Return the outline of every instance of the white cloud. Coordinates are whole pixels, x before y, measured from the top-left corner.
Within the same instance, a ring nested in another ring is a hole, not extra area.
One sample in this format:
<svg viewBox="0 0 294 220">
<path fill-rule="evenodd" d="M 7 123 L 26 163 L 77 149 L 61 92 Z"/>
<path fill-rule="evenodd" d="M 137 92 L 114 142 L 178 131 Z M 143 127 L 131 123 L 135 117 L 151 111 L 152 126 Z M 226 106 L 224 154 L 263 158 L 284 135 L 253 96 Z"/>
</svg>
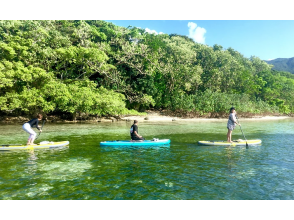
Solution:
<svg viewBox="0 0 294 220">
<path fill-rule="evenodd" d="M 145 31 L 151 34 L 153 34 L 157 35 L 158 33 L 154 30 L 150 30 L 149 28 L 145 28 Z"/>
<path fill-rule="evenodd" d="M 189 37 L 193 39 L 195 42 L 205 44 L 205 38 L 204 36 L 206 32 L 205 28 L 199 27 L 197 27 L 197 24 L 192 22 L 190 22 L 188 23 L 189 31 Z"/>
<path fill-rule="evenodd" d="M 153 34 L 158 35 L 157 31 L 153 30 L 148 29 L 150 28 L 145 28 L 145 31 L 151 34 Z M 159 34 L 165 34 L 163 32 L 159 32 Z"/>
</svg>

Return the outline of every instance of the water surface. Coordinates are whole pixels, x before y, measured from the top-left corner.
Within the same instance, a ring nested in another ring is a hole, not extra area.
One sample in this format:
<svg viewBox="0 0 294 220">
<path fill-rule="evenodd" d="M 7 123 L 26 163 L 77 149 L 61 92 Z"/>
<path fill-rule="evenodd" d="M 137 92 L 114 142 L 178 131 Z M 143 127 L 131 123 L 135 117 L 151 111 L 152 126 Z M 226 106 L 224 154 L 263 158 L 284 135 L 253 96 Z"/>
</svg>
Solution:
<svg viewBox="0 0 294 220">
<path fill-rule="evenodd" d="M 139 133 L 147 139 L 158 138 L 167 138 L 171 139 L 170 147 L 100 147 L 99 142 L 107 140 L 124 140 L 129 139 L 129 129 L 132 122 L 98 123 L 55 124 L 45 124 L 43 131 L 36 142 L 45 141 L 70 141 L 70 147 L 48 150 L 0 152 L 0 199 L 6 200 L 141 200 L 294 200 L 294 150 L 293 119 L 289 119 L 265 121 L 243 121 L 239 119 L 247 139 L 262 139 L 263 144 L 255 146 L 246 147 L 212 146 L 198 146 L 197 141 L 202 140 L 226 140 L 226 122 L 222 121 L 212 122 L 139 122 Z M 0 124 L 0 144 L 25 144 L 28 136 L 21 128 L 21 124 L 13 125 Z M 233 132 L 233 139 L 244 139 L 238 126 Z"/>
</svg>

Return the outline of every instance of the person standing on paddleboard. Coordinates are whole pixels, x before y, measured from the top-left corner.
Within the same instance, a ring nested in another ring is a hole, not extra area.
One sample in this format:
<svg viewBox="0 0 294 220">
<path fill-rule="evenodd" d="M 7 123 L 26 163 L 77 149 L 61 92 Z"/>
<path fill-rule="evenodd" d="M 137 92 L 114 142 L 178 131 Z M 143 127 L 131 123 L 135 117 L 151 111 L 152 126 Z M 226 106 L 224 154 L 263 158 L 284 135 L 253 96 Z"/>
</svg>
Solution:
<svg viewBox="0 0 294 220">
<path fill-rule="evenodd" d="M 38 123 L 41 119 L 42 120 L 43 117 L 40 113 L 39 115 L 38 113 L 37 118 L 32 119 L 29 121 L 23 124 L 22 128 L 28 133 L 30 134 L 29 138 L 28 139 L 27 145 L 34 145 L 34 141 L 36 137 L 36 132 L 31 128 L 35 127 L 41 132 L 42 132 L 41 128 L 42 127 L 38 125 Z"/>
<path fill-rule="evenodd" d="M 234 107 L 233 106 L 230 110 L 230 113 L 227 125 L 228 132 L 227 135 L 227 142 L 233 143 L 232 142 L 232 132 L 234 129 L 237 123 L 240 127 L 240 125 L 237 121 L 236 116 L 236 112 Z"/>
<path fill-rule="evenodd" d="M 138 121 L 136 120 L 134 120 L 134 124 L 131 126 L 130 131 L 131 139 L 134 140 L 145 140 L 143 137 L 138 134 Z"/>
</svg>

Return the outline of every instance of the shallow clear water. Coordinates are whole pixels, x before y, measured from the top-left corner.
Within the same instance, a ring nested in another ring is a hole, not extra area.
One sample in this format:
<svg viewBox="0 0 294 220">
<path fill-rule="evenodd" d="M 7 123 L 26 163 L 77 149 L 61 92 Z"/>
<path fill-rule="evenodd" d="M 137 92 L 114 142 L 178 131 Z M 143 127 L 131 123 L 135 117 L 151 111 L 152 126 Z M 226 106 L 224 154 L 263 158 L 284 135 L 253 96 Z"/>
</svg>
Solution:
<svg viewBox="0 0 294 220">
<path fill-rule="evenodd" d="M 269 121 L 240 121 L 247 139 L 262 139 L 263 143 L 257 146 L 244 147 L 204 146 L 197 146 L 197 140 L 226 140 L 226 121 L 210 122 L 139 122 L 139 133 L 147 139 L 158 138 L 163 139 L 167 138 L 171 139 L 170 147 L 136 147 L 132 148 L 110 147 L 100 147 L 99 142 L 107 140 L 124 140 L 129 139 L 129 130 L 131 122 L 59 124 L 45 124 L 43 132 L 36 142 L 43 141 L 57 141 L 70 140 L 69 147 L 47 150 L 23 151 L 0 152 L 0 199 L 21 200 L 39 199 L 46 200 L 84 199 L 95 200 L 115 199 L 134 200 L 181 200 L 294 200 L 294 144 L 293 125 L 294 119 L 289 119 Z M 21 124 L 15 125 L 0 124 L 0 144 L 25 144 L 28 136 L 21 128 Z M 233 139 L 244 139 L 240 130 L 237 126 L 233 133 Z"/>
</svg>

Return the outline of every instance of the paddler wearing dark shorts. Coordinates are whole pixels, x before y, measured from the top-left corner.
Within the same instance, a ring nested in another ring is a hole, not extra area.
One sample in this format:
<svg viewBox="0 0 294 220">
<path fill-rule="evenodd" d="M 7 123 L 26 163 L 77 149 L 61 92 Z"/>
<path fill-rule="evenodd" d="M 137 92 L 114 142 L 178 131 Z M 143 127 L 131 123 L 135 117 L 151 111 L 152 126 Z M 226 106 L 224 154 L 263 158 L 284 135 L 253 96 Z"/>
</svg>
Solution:
<svg viewBox="0 0 294 220">
<path fill-rule="evenodd" d="M 134 120 L 134 124 L 131 126 L 130 131 L 131 139 L 134 140 L 146 140 L 141 136 L 139 135 L 138 130 L 138 121 L 136 120 Z"/>
</svg>

